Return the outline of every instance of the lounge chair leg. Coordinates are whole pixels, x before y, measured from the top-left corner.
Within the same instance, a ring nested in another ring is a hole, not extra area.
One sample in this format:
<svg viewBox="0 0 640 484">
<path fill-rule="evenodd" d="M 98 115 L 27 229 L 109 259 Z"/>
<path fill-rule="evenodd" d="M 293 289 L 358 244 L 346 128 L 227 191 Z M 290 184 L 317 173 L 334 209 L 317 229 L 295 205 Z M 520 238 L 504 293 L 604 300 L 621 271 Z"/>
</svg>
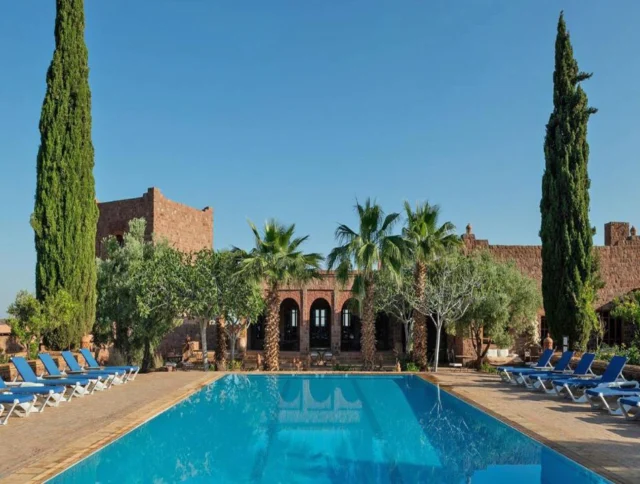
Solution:
<svg viewBox="0 0 640 484">
<path fill-rule="evenodd" d="M 636 406 L 629 406 L 624 404 L 620 404 L 620 409 L 626 420 L 636 420 L 640 419 L 640 408 Z M 631 411 L 632 408 L 635 409 L 635 413 Z"/>
<path fill-rule="evenodd" d="M 79 392 L 80 387 L 79 383 L 75 383 L 77 384 L 72 387 L 70 387 L 71 392 L 67 400 L 68 401 L 70 402 L 74 396 L 80 397 L 84 395 Z"/>
<path fill-rule="evenodd" d="M 48 395 L 44 399 L 40 405 L 40 407 L 37 411 L 38 413 L 42 413 L 52 397 L 53 393 L 51 390 Z"/>
<path fill-rule="evenodd" d="M 0 425 L 6 425 L 8 421 L 9 418 L 15 409 L 17 405 L 17 403 L 13 403 L 13 404 L 11 407 L 8 411 L 6 415 L 3 420 L 0 417 Z"/>
</svg>

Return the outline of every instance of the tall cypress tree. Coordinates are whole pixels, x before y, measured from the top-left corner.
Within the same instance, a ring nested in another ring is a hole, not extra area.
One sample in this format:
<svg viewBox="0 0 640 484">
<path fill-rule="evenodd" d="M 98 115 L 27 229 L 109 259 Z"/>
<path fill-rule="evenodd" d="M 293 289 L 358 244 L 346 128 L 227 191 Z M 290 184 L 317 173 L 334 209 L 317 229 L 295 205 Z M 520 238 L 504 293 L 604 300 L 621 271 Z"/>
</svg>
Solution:
<svg viewBox="0 0 640 484">
<path fill-rule="evenodd" d="M 541 218 L 542 260 L 542 288 L 546 317 L 553 337 L 558 341 L 562 336 L 567 335 L 573 348 L 585 349 L 596 320 L 593 305 L 595 296 L 594 279 L 595 266 L 592 245 L 593 230 L 589 222 L 589 192 L 587 126 L 590 115 L 597 111 L 588 106 L 587 96 L 579 84 L 592 76 L 579 71 L 562 12 L 558 22 L 555 49 L 555 69 L 553 79 L 554 89 L 553 100 L 554 108 L 547 125 L 544 149 L 546 165 L 542 181 Z"/>
<path fill-rule="evenodd" d="M 41 142 L 37 158 L 37 183 L 34 212 L 32 218 L 37 256 L 36 273 L 36 291 L 39 299 L 62 288 L 66 290 L 78 304 L 79 309 L 76 317 L 52 336 L 49 342 L 52 346 L 65 347 L 78 342 L 80 337 L 90 330 L 95 318 L 96 284 L 95 243 L 97 227 L 98 211 L 95 198 L 94 168 L 94 151 L 91 138 L 91 97 L 89 85 L 88 53 L 84 38 L 85 22 L 83 0 L 56 0 L 55 49 L 47 75 L 47 88 L 40 119 Z"/>
</svg>

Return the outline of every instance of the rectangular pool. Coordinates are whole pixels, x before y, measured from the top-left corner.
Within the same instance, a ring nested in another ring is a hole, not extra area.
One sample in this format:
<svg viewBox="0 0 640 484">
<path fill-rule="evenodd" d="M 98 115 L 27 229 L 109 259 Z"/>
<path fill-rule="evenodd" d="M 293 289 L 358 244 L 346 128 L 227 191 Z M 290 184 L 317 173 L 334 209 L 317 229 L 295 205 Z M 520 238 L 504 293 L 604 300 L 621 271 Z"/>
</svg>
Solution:
<svg viewBox="0 0 640 484">
<path fill-rule="evenodd" d="M 590 484 L 610 482 L 457 398 L 416 376 L 309 375 L 227 375 L 53 478 L 51 483 L 240 483 L 492 483 L 572 483 Z"/>
</svg>

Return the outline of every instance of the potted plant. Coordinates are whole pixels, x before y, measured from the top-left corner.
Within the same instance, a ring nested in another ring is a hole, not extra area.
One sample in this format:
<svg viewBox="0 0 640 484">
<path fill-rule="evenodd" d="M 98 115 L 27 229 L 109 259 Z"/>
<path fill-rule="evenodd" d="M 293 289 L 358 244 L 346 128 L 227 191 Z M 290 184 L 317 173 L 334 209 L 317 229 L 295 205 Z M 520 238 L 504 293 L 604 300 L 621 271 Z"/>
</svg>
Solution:
<svg viewBox="0 0 640 484">
<path fill-rule="evenodd" d="M 513 340 L 512 336 L 508 333 L 505 332 L 496 336 L 493 343 L 497 346 L 497 358 L 507 358 L 509 354 L 509 348 L 512 346 Z"/>
</svg>

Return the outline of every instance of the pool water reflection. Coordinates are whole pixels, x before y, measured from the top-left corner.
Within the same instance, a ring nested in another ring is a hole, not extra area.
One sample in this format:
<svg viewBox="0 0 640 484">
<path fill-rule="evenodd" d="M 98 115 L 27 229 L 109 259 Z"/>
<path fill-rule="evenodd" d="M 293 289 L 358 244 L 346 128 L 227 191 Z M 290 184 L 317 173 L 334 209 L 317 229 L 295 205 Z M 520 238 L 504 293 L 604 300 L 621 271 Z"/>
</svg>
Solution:
<svg viewBox="0 0 640 484">
<path fill-rule="evenodd" d="M 609 482 L 431 384 L 415 376 L 305 375 L 288 376 L 228 375 L 54 478 L 52 483 L 168 483 L 172 482 L 215 483 L 456 483 L 510 482 L 527 483 L 579 482 L 586 484 Z"/>
</svg>

